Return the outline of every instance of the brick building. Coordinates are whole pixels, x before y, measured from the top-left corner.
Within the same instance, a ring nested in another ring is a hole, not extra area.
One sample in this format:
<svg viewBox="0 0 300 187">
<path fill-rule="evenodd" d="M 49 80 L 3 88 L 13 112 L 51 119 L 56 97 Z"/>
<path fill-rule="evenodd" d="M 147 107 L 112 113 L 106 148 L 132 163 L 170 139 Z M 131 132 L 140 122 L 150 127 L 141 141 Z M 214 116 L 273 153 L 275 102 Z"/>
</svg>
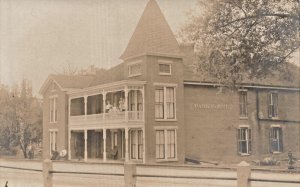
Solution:
<svg viewBox="0 0 300 187">
<path fill-rule="evenodd" d="M 91 68 L 90 72 L 83 75 L 70 76 L 62 75 L 49 75 L 39 92 L 43 95 L 43 158 L 51 158 L 52 151 L 67 148 L 69 160 L 97 160 L 105 162 L 109 160 L 131 161 L 143 163 L 153 163 L 162 162 L 183 163 L 186 157 L 190 157 L 221 162 L 238 162 L 242 160 L 249 160 L 260 159 L 272 153 L 282 157 L 290 150 L 296 153 L 300 152 L 300 91 L 299 68 L 294 69 L 295 77 L 293 81 L 280 80 L 276 74 L 259 81 L 246 81 L 241 85 L 239 90 L 230 90 L 218 84 L 212 79 L 193 72 L 190 67 L 193 62 L 194 51 L 192 45 L 179 45 L 155 0 L 150 0 L 121 58 L 123 62 L 108 70 L 99 70 Z"/>
</svg>

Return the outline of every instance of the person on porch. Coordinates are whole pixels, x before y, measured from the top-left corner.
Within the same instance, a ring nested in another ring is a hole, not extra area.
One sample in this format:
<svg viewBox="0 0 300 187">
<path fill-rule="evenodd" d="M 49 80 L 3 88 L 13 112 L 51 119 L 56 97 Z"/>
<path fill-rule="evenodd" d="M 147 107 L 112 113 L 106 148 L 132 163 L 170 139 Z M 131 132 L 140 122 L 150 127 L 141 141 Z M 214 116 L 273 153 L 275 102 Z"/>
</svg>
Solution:
<svg viewBox="0 0 300 187">
<path fill-rule="evenodd" d="M 62 149 L 59 154 L 60 158 L 66 158 L 67 154 L 67 151 L 64 147 L 63 145 Z"/>
<path fill-rule="evenodd" d="M 119 103 L 119 107 L 120 111 L 125 111 L 125 103 L 123 98 L 121 96 Z"/>
<path fill-rule="evenodd" d="M 107 104 L 105 110 L 106 108 L 106 113 L 107 113 L 112 110 L 113 107 L 110 103 L 110 101 L 107 101 Z"/>
</svg>

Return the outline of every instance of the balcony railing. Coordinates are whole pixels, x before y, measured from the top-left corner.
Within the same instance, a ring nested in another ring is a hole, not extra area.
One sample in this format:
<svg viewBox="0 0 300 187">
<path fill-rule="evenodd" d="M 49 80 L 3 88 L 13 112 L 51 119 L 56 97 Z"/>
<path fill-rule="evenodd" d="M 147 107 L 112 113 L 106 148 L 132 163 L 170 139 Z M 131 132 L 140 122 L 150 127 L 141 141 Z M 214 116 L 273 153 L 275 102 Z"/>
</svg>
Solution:
<svg viewBox="0 0 300 187">
<path fill-rule="evenodd" d="M 128 119 L 134 121 L 139 121 L 143 120 L 143 111 L 128 111 Z"/>
<path fill-rule="evenodd" d="M 144 120 L 143 115 L 144 114 L 143 111 L 127 111 L 129 112 L 123 111 L 113 111 L 113 112 L 97 114 L 87 115 L 74 116 L 70 116 L 70 124 L 75 123 L 82 123 L 80 124 L 89 123 L 109 122 L 117 122 L 136 121 L 142 121 Z"/>
<path fill-rule="evenodd" d="M 125 111 L 111 111 L 113 112 L 105 113 L 105 121 L 120 121 L 125 120 Z"/>
</svg>

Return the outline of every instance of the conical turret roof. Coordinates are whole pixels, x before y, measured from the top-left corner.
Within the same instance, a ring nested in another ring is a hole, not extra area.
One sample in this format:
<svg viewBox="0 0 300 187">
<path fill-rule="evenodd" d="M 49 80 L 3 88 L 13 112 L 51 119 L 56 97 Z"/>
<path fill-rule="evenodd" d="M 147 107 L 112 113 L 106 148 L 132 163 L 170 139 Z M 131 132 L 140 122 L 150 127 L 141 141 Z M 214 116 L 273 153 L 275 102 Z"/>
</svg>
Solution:
<svg viewBox="0 0 300 187">
<path fill-rule="evenodd" d="M 174 55 L 181 55 L 179 46 L 177 41 L 168 24 L 157 3 L 155 0 L 150 0 L 147 5 L 128 44 L 128 45 L 124 52 L 120 58 L 124 60 L 136 56 L 146 54 Z"/>
</svg>

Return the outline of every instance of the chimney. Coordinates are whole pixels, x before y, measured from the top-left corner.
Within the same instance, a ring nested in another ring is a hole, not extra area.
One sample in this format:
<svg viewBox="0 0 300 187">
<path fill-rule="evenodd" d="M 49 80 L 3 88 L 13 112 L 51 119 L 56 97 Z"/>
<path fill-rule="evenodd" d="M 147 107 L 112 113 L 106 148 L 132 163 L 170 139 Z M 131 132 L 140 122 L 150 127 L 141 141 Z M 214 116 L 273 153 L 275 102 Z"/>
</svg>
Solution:
<svg viewBox="0 0 300 187">
<path fill-rule="evenodd" d="M 183 54 L 184 55 L 183 60 L 184 65 L 189 66 L 194 64 L 195 55 L 194 48 L 194 43 L 184 43 L 180 44 L 180 49 Z"/>
</svg>

